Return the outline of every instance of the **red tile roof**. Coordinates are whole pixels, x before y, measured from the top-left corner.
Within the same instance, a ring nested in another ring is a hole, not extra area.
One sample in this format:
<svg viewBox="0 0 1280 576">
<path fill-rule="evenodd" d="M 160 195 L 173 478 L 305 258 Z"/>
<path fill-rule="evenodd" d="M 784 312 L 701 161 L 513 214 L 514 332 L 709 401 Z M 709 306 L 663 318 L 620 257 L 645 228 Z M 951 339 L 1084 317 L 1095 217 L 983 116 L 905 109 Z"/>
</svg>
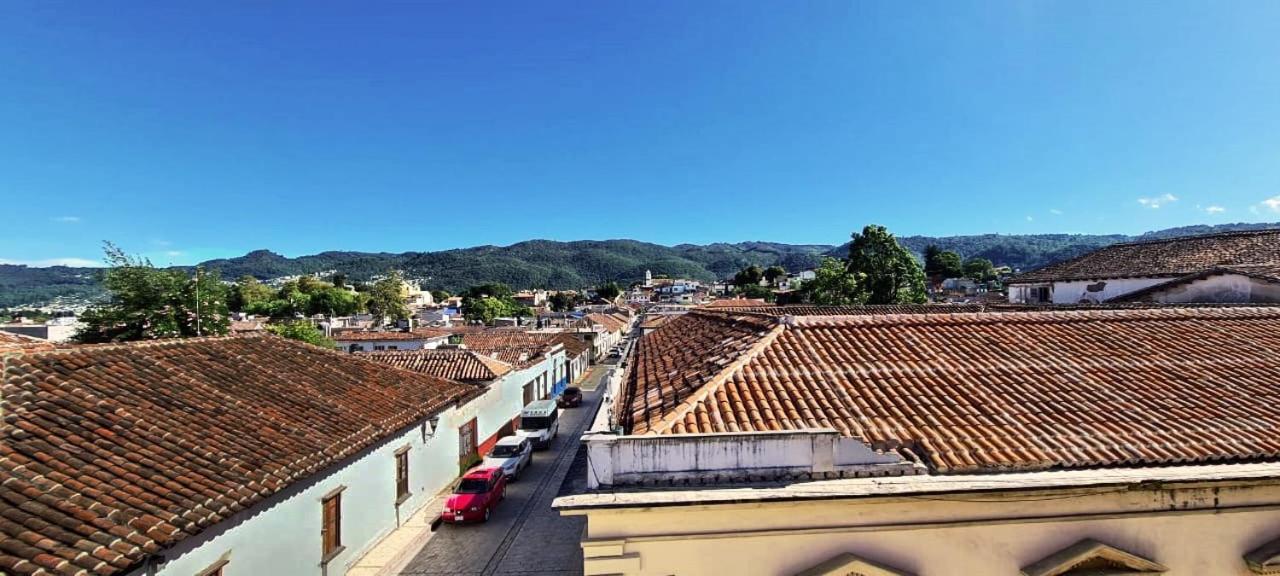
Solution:
<svg viewBox="0 0 1280 576">
<path fill-rule="evenodd" d="M 626 322 L 614 316 L 601 313 L 593 313 L 585 316 L 585 319 L 591 322 L 605 327 L 608 332 L 617 332 L 621 330 L 625 327 Z"/>
<path fill-rule="evenodd" d="M 412 423 L 481 391 L 474 387 L 401 370 L 283 338 L 264 335 L 89 346 L 5 357 L 0 397 L 0 572 L 15 574 L 118 574 L 137 567 L 145 558 L 242 511 L 298 481 L 318 473 Z"/>
<path fill-rule="evenodd" d="M 0 330 L 0 356 L 6 353 L 29 352 L 54 349 L 58 346 L 49 341 L 20 334 Z"/>
<path fill-rule="evenodd" d="M 941 473 L 1271 459 L 1280 459 L 1280 334 L 1280 309 L 1235 307 L 945 314 L 779 317 L 694 311 L 640 341 L 619 407 L 632 434 L 755 431 L 829 427 L 885 450 L 904 446 Z"/>
<path fill-rule="evenodd" d="M 902 305 L 849 305 L 845 306 L 827 305 L 775 305 L 731 308 L 722 306 L 721 311 L 736 313 L 752 313 L 779 316 L 791 315 L 797 316 L 848 315 L 920 314 L 946 314 L 968 312 L 979 312 L 984 310 L 984 306 L 979 304 L 904 304 Z"/>
<path fill-rule="evenodd" d="M 436 349 L 428 350 L 397 351 L 362 353 L 356 355 L 366 359 L 416 372 L 450 380 L 471 383 L 486 383 L 501 377 L 512 370 L 512 365 L 475 351 L 462 349 Z"/>
<path fill-rule="evenodd" d="M 557 345 L 554 334 L 532 332 L 516 329 L 490 329 L 482 331 L 462 333 L 461 344 L 467 348 L 498 359 L 521 369 L 531 366 Z"/>
<path fill-rule="evenodd" d="M 1010 279 L 1009 283 L 1019 283 L 1135 277 L 1177 277 L 1217 266 L 1260 264 L 1280 264 L 1280 229 L 1221 233 L 1110 245 L 1076 258 L 1046 266 Z"/>
</svg>

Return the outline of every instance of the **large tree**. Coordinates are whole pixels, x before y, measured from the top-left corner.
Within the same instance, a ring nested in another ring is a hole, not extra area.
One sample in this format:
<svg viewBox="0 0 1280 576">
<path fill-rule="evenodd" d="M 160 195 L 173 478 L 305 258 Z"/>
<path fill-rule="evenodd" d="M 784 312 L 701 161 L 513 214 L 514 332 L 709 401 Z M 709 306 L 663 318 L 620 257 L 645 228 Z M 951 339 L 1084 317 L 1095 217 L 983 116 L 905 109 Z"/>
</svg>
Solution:
<svg viewBox="0 0 1280 576">
<path fill-rule="evenodd" d="M 612 300 L 621 294 L 621 289 L 616 282 L 606 282 L 595 289 L 597 297 L 606 300 Z"/>
<path fill-rule="evenodd" d="M 972 258 L 963 262 L 963 272 L 964 276 L 979 282 L 995 279 L 996 275 L 995 267 L 990 260 L 983 258 Z"/>
<path fill-rule="evenodd" d="M 957 252 L 942 250 L 935 245 L 928 245 L 924 251 L 925 263 L 924 271 L 927 276 L 937 280 L 960 277 L 964 274 L 961 257 Z"/>
<path fill-rule="evenodd" d="M 573 310 L 575 306 L 581 302 L 581 297 L 578 293 L 569 291 L 561 291 L 552 294 L 547 300 L 552 310 L 558 312 L 565 312 Z"/>
<path fill-rule="evenodd" d="M 902 246 L 885 227 L 877 225 L 867 225 L 861 233 L 853 233 L 846 269 L 857 276 L 867 295 L 867 304 L 885 304 L 924 303 L 927 299 L 924 283 L 924 274 L 918 262 L 908 249 Z"/>
<path fill-rule="evenodd" d="M 865 303 L 867 296 L 860 286 L 857 275 L 847 270 L 845 263 L 835 258 L 824 257 L 820 265 L 815 271 L 815 277 L 805 282 L 800 288 L 804 301 L 815 304 L 824 305 L 853 305 Z"/>
<path fill-rule="evenodd" d="M 330 349 L 334 349 L 335 343 L 331 340 L 326 338 L 324 332 L 307 320 L 292 320 L 284 322 L 268 324 L 265 329 L 275 334 L 287 338 L 305 342 Z"/>
<path fill-rule="evenodd" d="M 776 285 L 779 279 L 786 276 L 786 269 L 780 266 L 775 265 L 769 267 L 764 270 L 763 275 L 767 282 L 772 285 Z"/>
<path fill-rule="evenodd" d="M 90 343 L 187 337 L 201 335 L 221 335 L 227 333 L 229 324 L 226 289 L 215 272 L 208 272 L 198 268 L 189 274 L 179 269 L 157 269 L 145 258 L 131 257 L 113 244 L 107 243 L 105 247 L 106 258 L 109 268 L 102 273 L 102 283 L 109 293 L 108 303 L 87 310 L 81 319 L 85 324 L 76 335 L 77 341 Z"/>
<path fill-rule="evenodd" d="M 741 287 L 749 285 L 759 285 L 764 278 L 764 271 L 759 265 L 750 265 L 737 272 L 731 282 L 736 286 Z"/>
<path fill-rule="evenodd" d="M 368 299 L 366 305 L 368 312 L 374 316 L 375 320 L 380 323 L 384 322 L 388 319 L 397 320 L 408 318 L 409 313 L 402 290 L 403 278 L 399 271 L 392 271 L 387 275 L 371 285 L 366 295 Z"/>
<path fill-rule="evenodd" d="M 253 276 L 245 275 L 238 279 L 234 285 L 230 288 L 228 298 L 228 306 L 231 311 L 259 314 L 269 314 L 270 303 L 274 298 L 274 292 L 271 287 L 261 283 Z"/>
</svg>

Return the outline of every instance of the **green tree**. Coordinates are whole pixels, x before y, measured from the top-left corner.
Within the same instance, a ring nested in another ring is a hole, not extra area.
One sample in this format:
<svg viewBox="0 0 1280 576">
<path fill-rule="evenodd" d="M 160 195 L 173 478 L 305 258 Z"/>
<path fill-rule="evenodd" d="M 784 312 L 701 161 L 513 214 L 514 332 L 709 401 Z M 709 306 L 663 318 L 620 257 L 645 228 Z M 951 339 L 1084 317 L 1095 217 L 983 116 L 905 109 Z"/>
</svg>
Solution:
<svg viewBox="0 0 1280 576">
<path fill-rule="evenodd" d="M 990 260 L 983 258 L 973 258 L 966 260 L 963 264 L 963 275 L 968 278 L 981 282 L 996 278 L 996 271 L 994 265 Z"/>
<path fill-rule="evenodd" d="M 780 266 L 775 265 L 769 267 L 764 270 L 763 275 L 766 281 L 771 285 L 776 285 L 779 279 L 786 277 L 786 269 Z"/>
<path fill-rule="evenodd" d="M 378 322 L 384 322 L 388 319 L 397 320 L 408 318 L 409 314 L 401 289 L 403 278 L 399 271 L 393 271 L 385 277 L 379 280 L 372 285 L 367 293 L 368 298 L 366 305 L 369 313 L 373 315 Z"/>
<path fill-rule="evenodd" d="M 855 305 L 865 303 L 867 296 L 860 285 L 858 276 L 847 270 L 845 263 L 835 258 L 824 257 L 815 272 L 815 277 L 805 282 L 800 289 L 805 301 L 820 305 Z"/>
<path fill-rule="evenodd" d="M 448 291 L 442 290 L 436 289 L 438 290 L 431 290 L 431 294 L 433 299 L 436 303 L 441 303 L 448 299 L 452 296 Z"/>
<path fill-rule="evenodd" d="M 464 317 L 471 321 L 476 321 L 488 324 L 492 322 L 495 318 L 508 316 L 512 309 L 511 304 L 503 299 L 485 296 L 478 298 L 469 299 L 463 310 Z"/>
<path fill-rule="evenodd" d="M 360 308 L 360 301 L 355 294 L 334 285 L 327 285 L 317 289 L 309 295 L 308 310 L 310 314 L 322 314 L 332 316 L 347 316 L 357 313 Z"/>
<path fill-rule="evenodd" d="M 598 286 L 595 290 L 597 297 L 606 300 L 612 300 L 621 294 L 621 289 L 617 283 L 611 281 Z"/>
<path fill-rule="evenodd" d="M 859 233 L 853 233 L 846 269 L 855 275 L 867 294 L 867 304 L 887 304 L 924 303 L 927 299 L 924 283 L 924 274 L 919 264 L 909 250 L 902 246 L 884 226 L 868 225 Z"/>
<path fill-rule="evenodd" d="M 274 291 L 268 286 L 261 283 L 253 276 L 245 275 L 238 279 L 234 285 L 230 288 L 228 298 L 228 306 L 230 310 L 238 312 L 269 314 L 269 304 L 274 298 Z"/>
<path fill-rule="evenodd" d="M 960 255 L 953 251 L 943 251 L 935 245 L 928 245 L 924 251 L 925 263 L 924 271 L 928 277 L 936 279 L 956 278 L 964 274 Z"/>
<path fill-rule="evenodd" d="M 577 292 L 561 291 L 552 294 L 548 299 L 551 309 L 557 312 L 565 312 L 573 310 L 581 301 L 581 297 Z"/>
<path fill-rule="evenodd" d="M 197 268 L 191 276 L 178 269 L 159 270 L 147 259 L 129 256 L 113 244 L 105 243 L 105 259 L 109 267 L 102 275 L 102 283 L 109 293 L 108 303 L 87 310 L 81 318 L 85 325 L 76 335 L 78 341 L 88 343 L 187 337 L 199 335 L 221 335 L 228 331 L 227 289 L 220 281 L 216 272 L 207 272 Z"/>
<path fill-rule="evenodd" d="M 765 286 L 748 284 L 737 288 L 736 293 L 744 298 L 761 299 L 771 302 L 775 301 L 776 296 L 773 290 Z"/>
<path fill-rule="evenodd" d="M 335 342 L 325 337 L 324 332 L 307 320 L 294 320 L 284 322 L 268 324 L 265 329 L 275 334 L 284 337 L 331 349 L 335 348 Z"/>
<path fill-rule="evenodd" d="M 764 277 L 764 271 L 760 266 L 752 265 L 743 269 L 736 274 L 733 279 L 733 285 L 740 287 L 751 285 L 758 285 Z"/>
</svg>

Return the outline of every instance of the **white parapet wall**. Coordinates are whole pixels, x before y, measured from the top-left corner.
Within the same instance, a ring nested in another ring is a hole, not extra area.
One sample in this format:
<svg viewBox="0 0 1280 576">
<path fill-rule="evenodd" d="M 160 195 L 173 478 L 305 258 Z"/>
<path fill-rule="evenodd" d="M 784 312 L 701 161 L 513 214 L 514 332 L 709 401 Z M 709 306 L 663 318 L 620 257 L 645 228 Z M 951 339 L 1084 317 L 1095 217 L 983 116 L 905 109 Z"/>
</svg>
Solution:
<svg viewBox="0 0 1280 576">
<path fill-rule="evenodd" d="M 858 439 L 843 437 L 831 428 L 793 431 L 708 434 L 623 436 L 596 434 L 583 437 L 588 449 L 588 485 L 591 489 L 616 486 L 737 481 L 770 481 L 854 477 L 913 475 L 926 473 L 922 465 L 906 460 L 896 453 L 877 451 Z"/>
</svg>

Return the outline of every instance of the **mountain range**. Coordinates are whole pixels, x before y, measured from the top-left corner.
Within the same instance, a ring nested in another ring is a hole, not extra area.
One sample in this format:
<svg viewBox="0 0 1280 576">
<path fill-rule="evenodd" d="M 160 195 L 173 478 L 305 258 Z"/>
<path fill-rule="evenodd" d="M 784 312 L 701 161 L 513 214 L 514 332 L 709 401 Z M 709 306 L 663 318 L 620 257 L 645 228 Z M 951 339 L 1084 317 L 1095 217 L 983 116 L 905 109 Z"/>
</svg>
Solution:
<svg viewBox="0 0 1280 576">
<path fill-rule="evenodd" d="M 291 258 L 266 250 L 257 250 L 239 257 L 206 261 L 200 265 L 209 270 L 218 270 L 226 281 L 247 275 L 263 280 L 307 274 L 339 272 L 356 282 L 397 269 L 422 283 L 425 288 L 458 291 L 475 284 L 499 281 L 517 288 L 584 288 L 608 281 L 624 283 L 642 279 L 646 269 L 658 274 L 709 281 L 726 278 L 747 265 L 779 265 L 791 271 L 815 267 L 823 256 L 844 256 L 848 245 L 799 245 L 768 242 L 662 245 L 622 239 L 616 240 L 562 242 L 536 239 L 507 246 L 483 246 L 433 252 L 375 253 L 335 251 Z M 964 258 L 981 257 L 1022 271 L 1070 258 L 1112 243 L 1227 231 L 1279 227 L 1280 223 L 1260 224 L 1239 224 L 1187 226 L 1150 232 L 1138 236 L 1067 234 L 934 236 L 899 236 L 899 242 L 918 254 L 931 244 L 960 253 Z M 97 269 L 60 266 L 41 268 L 18 265 L 0 265 L 0 307 L 43 305 L 53 301 L 88 301 L 102 296 Z"/>
</svg>

